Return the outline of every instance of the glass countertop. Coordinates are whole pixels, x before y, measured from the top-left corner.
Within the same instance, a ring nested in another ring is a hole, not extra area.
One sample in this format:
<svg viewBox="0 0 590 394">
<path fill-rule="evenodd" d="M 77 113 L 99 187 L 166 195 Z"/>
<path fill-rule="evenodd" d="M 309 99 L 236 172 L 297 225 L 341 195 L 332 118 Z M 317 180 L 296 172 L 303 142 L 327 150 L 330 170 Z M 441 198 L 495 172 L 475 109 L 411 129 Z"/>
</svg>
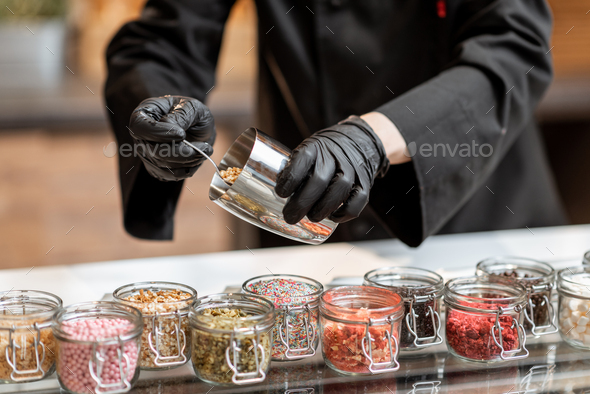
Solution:
<svg viewBox="0 0 590 394">
<path fill-rule="evenodd" d="M 583 351 L 572 348 L 561 340 L 558 333 L 528 340 L 529 357 L 523 360 L 509 362 L 491 367 L 484 364 L 463 361 L 449 354 L 444 343 L 408 356 L 403 353 L 400 358 L 401 369 L 397 372 L 367 376 L 346 376 L 338 374 L 324 364 L 320 351 L 314 357 L 294 362 L 273 362 L 266 381 L 257 385 L 228 387 L 212 386 L 197 379 L 190 364 L 172 370 L 159 372 L 142 371 L 139 380 L 131 393 L 188 393 L 203 393 L 218 394 L 225 393 L 306 394 L 409 393 L 452 393 L 456 394 L 505 393 L 556 393 L 573 394 L 590 393 L 590 351 Z M 20 384 L 9 384 L 0 386 L 0 392 L 60 393 L 56 377 L 52 376 L 40 382 Z"/>
<path fill-rule="evenodd" d="M 233 393 L 272 394 L 316 394 L 405 393 L 427 394 L 431 393 L 476 394 L 498 394 L 502 393 L 519 394 L 531 393 L 590 394 L 590 352 L 576 349 L 566 344 L 557 333 L 527 340 L 526 346 L 530 353 L 526 359 L 490 365 L 483 363 L 463 361 L 449 354 L 444 343 L 417 352 L 400 354 L 400 371 L 364 376 L 348 376 L 339 374 L 325 365 L 321 353 L 321 343 L 315 356 L 300 361 L 272 362 L 267 378 L 263 383 L 245 386 L 215 386 L 202 382 L 195 376 L 190 361 L 184 366 L 166 371 L 142 371 L 138 381 L 130 393 L 157 394 L 161 393 L 190 394 L 196 393 L 211 394 Z M 0 385 L 0 393 L 26 392 L 31 393 L 61 393 L 55 374 L 42 381 L 32 383 Z M 355 284 L 359 279 L 348 278 L 345 284 Z M 236 291 L 228 286 L 225 291 Z"/>
<path fill-rule="evenodd" d="M 324 364 L 321 353 L 309 359 L 293 362 L 273 362 L 266 381 L 258 385 L 226 387 L 212 386 L 197 380 L 189 365 L 169 372 L 179 375 L 167 377 L 165 373 L 142 373 L 140 380 L 132 392 L 137 393 L 247 393 L 289 394 L 298 393 L 350 394 L 363 393 L 452 393 L 456 394 L 503 393 L 590 393 L 590 351 L 577 350 L 564 343 L 557 334 L 530 340 L 528 346 L 530 353 L 528 358 L 491 367 L 484 364 L 462 361 L 448 353 L 444 344 L 439 345 L 415 355 L 400 357 L 401 368 L 398 372 L 367 376 L 346 376 L 338 374 Z"/>
</svg>

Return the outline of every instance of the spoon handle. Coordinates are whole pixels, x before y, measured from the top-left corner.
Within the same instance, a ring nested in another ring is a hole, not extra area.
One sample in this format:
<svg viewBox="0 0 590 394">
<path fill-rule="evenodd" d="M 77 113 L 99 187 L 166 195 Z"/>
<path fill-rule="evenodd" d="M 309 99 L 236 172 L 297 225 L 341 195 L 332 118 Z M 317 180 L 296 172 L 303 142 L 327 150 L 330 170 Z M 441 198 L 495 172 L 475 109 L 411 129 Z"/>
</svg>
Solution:
<svg viewBox="0 0 590 394">
<path fill-rule="evenodd" d="M 214 160 L 200 149 L 191 143 L 185 140 L 181 141 L 186 145 L 190 147 L 202 155 L 208 160 L 209 160 L 214 167 L 217 173 L 223 181 L 223 178 L 217 165 Z"/>
</svg>

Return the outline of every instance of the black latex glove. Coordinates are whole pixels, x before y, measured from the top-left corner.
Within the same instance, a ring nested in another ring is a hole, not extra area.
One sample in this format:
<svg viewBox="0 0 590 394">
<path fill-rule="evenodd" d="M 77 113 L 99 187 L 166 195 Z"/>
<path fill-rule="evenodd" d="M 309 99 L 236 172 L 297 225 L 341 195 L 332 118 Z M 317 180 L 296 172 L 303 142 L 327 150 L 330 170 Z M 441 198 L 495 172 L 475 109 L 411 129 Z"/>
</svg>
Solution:
<svg viewBox="0 0 590 394">
<path fill-rule="evenodd" d="M 314 222 L 320 221 L 327 217 L 336 222 L 345 222 L 358 217 L 368 202 L 370 190 L 376 177 L 383 177 L 389 168 L 389 161 L 386 156 L 384 148 L 379 138 L 365 121 L 356 116 L 351 116 L 345 120 L 331 127 L 315 133 L 304 141 L 295 149 L 289 162 L 283 170 L 279 173 L 275 190 L 280 197 L 290 197 L 283 210 L 285 221 L 294 225 L 307 215 L 308 219 Z"/>
<path fill-rule="evenodd" d="M 149 174 L 161 181 L 178 181 L 192 176 L 206 158 L 180 141 L 185 139 L 210 156 L 213 152 L 213 145 L 216 135 L 213 117 L 208 107 L 196 99 L 180 96 L 164 96 L 143 100 L 132 113 L 129 126 L 131 134 L 135 142 L 135 150 L 140 156 Z"/>
</svg>

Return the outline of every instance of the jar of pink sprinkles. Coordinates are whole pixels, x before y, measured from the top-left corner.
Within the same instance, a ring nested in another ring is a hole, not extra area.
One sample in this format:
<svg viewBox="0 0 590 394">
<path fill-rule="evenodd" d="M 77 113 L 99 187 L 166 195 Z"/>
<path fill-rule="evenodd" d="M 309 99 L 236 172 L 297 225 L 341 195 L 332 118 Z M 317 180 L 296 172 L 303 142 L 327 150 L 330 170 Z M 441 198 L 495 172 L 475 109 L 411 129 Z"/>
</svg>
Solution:
<svg viewBox="0 0 590 394">
<path fill-rule="evenodd" d="M 140 311 L 133 307 L 113 302 L 100 301 L 75 304 L 64 308 L 54 316 L 52 329 L 57 342 L 57 373 L 61 388 L 70 393 L 124 393 L 130 390 L 139 376 L 138 358 L 139 354 L 139 343 L 143 325 Z"/>
</svg>

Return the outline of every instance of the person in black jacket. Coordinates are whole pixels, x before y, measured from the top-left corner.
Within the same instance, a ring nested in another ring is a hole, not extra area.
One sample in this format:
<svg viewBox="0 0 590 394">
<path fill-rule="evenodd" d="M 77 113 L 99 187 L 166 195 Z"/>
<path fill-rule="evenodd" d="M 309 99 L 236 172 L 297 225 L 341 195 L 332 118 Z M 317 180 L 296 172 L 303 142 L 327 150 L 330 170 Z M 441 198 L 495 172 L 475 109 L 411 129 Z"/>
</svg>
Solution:
<svg viewBox="0 0 590 394">
<path fill-rule="evenodd" d="M 553 77 L 549 43 L 552 19 L 545 0 L 302 0 L 256 0 L 259 36 L 257 45 L 259 60 L 258 127 L 296 151 L 278 179 L 277 194 L 290 198 L 284 211 L 285 219 L 293 224 L 306 215 L 314 221 L 327 217 L 342 223 L 330 240 L 343 241 L 396 237 L 414 247 L 432 234 L 560 225 L 566 222 L 532 114 Z M 234 0 L 148 0 L 140 19 L 123 25 L 107 49 L 108 76 L 105 93 L 110 119 L 119 144 L 169 145 L 183 157 L 172 159 L 153 153 L 119 157 L 125 229 L 134 236 L 153 239 L 172 239 L 175 207 L 185 178 L 192 175 L 204 159 L 178 144 L 184 137 L 210 151 L 215 135 L 212 116 L 202 103 L 215 84 L 214 77 L 224 26 Z M 262 247 L 288 242 L 272 234 L 261 232 Z"/>
</svg>

